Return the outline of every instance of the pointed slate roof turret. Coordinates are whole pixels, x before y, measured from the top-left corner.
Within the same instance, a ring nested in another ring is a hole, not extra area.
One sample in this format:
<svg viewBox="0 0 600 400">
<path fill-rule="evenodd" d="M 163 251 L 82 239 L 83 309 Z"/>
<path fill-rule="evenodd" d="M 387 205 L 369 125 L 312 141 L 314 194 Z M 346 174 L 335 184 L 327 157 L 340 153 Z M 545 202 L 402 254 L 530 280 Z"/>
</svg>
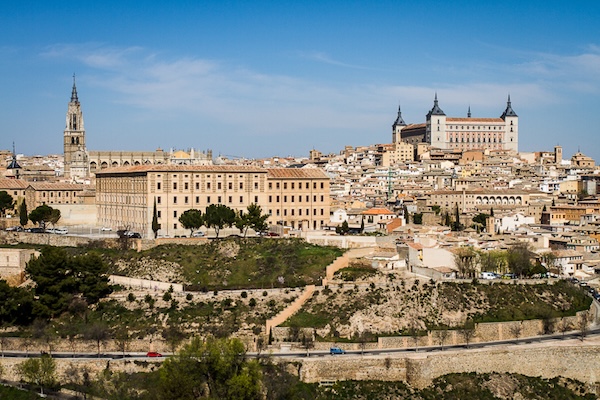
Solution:
<svg viewBox="0 0 600 400">
<path fill-rule="evenodd" d="M 469 105 L 467 114 L 467 118 L 471 118 L 471 112 L 470 105 Z"/>
<path fill-rule="evenodd" d="M 434 105 L 427 115 L 428 118 L 433 115 L 441 115 L 445 116 L 445 114 L 438 105 L 437 92 L 435 94 Z"/>
<path fill-rule="evenodd" d="M 15 146 L 14 142 L 13 141 L 13 151 L 12 158 L 11 162 L 7 168 L 8 169 L 21 169 L 20 165 L 18 164 L 16 155 Z"/>
<path fill-rule="evenodd" d="M 75 74 L 73 74 L 73 85 L 72 89 L 71 100 L 69 100 L 73 103 L 79 103 L 78 98 L 75 79 Z"/>
<path fill-rule="evenodd" d="M 505 117 L 517 117 L 517 115 L 514 111 L 511 106 L 511 103 L 510 94 L 508 95 L 507 106 L 500 118 L 505 119 Z"/>
<path fill-rule="evenodd" d="M 407 125 L 403 119 L 401 115 L 401 109 L 400 105 L 399 105 L 397 118 L 394 123 L 393 126 L 405 126 Z"/>
</svg>

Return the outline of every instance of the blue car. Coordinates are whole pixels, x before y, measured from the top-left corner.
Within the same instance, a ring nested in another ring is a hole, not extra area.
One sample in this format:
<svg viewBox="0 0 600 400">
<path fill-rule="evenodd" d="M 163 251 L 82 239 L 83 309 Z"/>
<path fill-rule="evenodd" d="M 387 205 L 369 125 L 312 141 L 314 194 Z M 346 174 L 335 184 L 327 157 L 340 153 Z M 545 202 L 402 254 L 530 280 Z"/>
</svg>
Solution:
<svg viewBox="0 0 600 400">
<path fill-rule="evenodd" d="M 344 354 L 346 353 L 345 350 L 344 350 L 339 347 L 331 347 L 330 350 L 330 354 L 333 355 L 340 354 Z"/>
</svg>

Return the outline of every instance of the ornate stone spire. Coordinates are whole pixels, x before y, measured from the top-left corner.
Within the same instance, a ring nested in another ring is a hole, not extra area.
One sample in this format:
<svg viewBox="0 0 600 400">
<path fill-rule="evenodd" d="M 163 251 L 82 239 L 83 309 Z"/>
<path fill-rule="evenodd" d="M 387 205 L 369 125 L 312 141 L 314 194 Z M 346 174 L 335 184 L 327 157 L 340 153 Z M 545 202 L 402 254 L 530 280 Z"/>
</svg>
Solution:
<svg viewBox="0 0 600 400">
<path fill-rule="evenodd" d="M 471 118 L 471 112 L 470 105 L 469 105 L 467 114 L 467 118 Z"/>
<path fill-rule="evenodd" d="M 75 79 L 75 74 L 73 74 L 73 85 L 72 89 L 71 100 L 69 100 L 73 103 L 79 103 L 78 98 Z"/>
</svg>

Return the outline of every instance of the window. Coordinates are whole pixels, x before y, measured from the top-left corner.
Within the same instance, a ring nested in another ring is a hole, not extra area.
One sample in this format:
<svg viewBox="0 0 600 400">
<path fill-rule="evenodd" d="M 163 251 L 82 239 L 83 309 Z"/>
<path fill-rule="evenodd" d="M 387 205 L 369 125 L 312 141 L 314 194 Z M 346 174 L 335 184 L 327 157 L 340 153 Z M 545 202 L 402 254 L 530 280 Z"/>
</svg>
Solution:
<svg viewBox="0 0 600 400">
<path fill-rule="evenodd" d="M 243 203 L 243 196 L 241 196 L 239 197 L 240 201 L 239 199 L 240 203 Z"/>
<path fill-rule="evenodd" d="M 313 189 L 317 189 L 317 183 L 315 182 L 313 182 Z"/>
<path fill-rule="evenodd" d="M 207 204 L 210 204 L 211 202 L 211 197 L 209 196 L 207 196 Z"/>
<path fill-rule="evenodd" d="M 177 225 L 176 223 L 173 225 L 173 229 L 177 229 Z"/>
<path fill-rule="evenodd" d="M 242 190 L 243 190 L 243 182 L 240 182 L 239 185 L 239 189 Z"/>
<path fill-rule="evenodd" d="M 294 209 L 291 209 L 291 216 L 294 216 Z"/>
<path fill-rule="evenodd" d="M 222 201 L 222 197 L 220 196 L 218 196 L 217 201 L 218 204 L 219 202 L 219 205 Z"/>
<path fill-rule="evenodd" d="M 173 200 L 173 204 L 177 204 L 177 196 L 174 196 Z"/>
<path fill-rule="evenodd" d="M 157 198 L 157 203 L 160 204 L 161 204 L 161 198 L 159 195 Z"/>
<path fill-rule="evenodd" d="M 309 184 L 310 183 L 306 182 L 305 187 L 307 189 L 309 189 Z"/>
<path fill-rule="evenodd" d="M 272 197 L 273 196 L 269 195 L 268 200 L 269 203 L 273 202 L 272 201 Z"/>
<path fill-rule="evenodd" d="M 323 202 L 324 201 L 324 197 L 322 194 L 320 197 L 320 201 Z"/>
<path fill-rule="evenodd" d="M 211 190 L 209 189 L 211 189 L 211 184 L 212 183 L 208 182 L 206 184 L 207 189 Z"/>
<path fill-rule="evenodd" d="M 287 196 L 288 195 L 284 196 L 284 202 L 287 202 Z"/>
<path fill-rule="evenodd" d="M 232 188 L 232 182 L 229 182 L 228 185 L 228 189 L 231 190 Z"/>
<path fill-rule="evenodd" d="M 292 195 L 291 197 L 291 201 L 293 204 L 294 200 L 294 197 L 296 197 Z"/>
<path fill-rule="evenodd" d="M 271 191 L 272 188 L 272 182 L 269 182 L 268 187 Z"/>
<path fill-rule="evenodd" d="M 283 187 L 283 189 L 287 189 L 287 182 L 284 182 Z"/>
<path fill-rule="evenodd" d="M 284 209 L 283 211 L 283 215 L 286 216 L 287 216 L 287 209 Z"/>
<path fill-rule="evenodd" d="M 195 189 L 198 190 L 199 190 L 200 186 L 199 187 L 199 182 L 196 182 L 195 185 Z"/>
<path fill-rule="evenodd" d="M 276 202 L 279 203 L 280 201 L 280 196 L 276 196 Z"/>
<path fill-rule="evenodd" d="M 177 188 L 177 182 L 173 182 L 173 190 L 176 190 Z"/>
<path fill-rule="evenodd" d="M 295 189 L 295 184 L 293 181 L 291 184 L 291 189 Z"/>
<path fill-rule="evenodd" d="M 258 196 L 254 196 L 254 203 L 257 204 L 258 202 Z"/>
<path fill-rule="evenodd" d="M 280 184 L 278 181 L 276 184 L 276 189 L 280 189 Z"/>
<path fill-rule="evenodd" d="M 177 210 L 173 211 L 173 217 L 176 218 L 177 218 L 177 211 L 175 211 Z"/>
<path fill-rule="evenodd" d="M 185 196 L 184 199 L 184 203 L 187 204 L 188 204 L 189 201 L 188 196 Z"/>
<path fill-rule="evenodd" d="M 219 182 L 217 184 L 217 190 L 221 190 L 222 188 L 222 184 L 223 183 Z"/>
<path fill-rule="evenodd" d="M 232 196 L 228 196 L 228 202 L 231 203 L 232 203 Z"/>
<path fill-rule="evenodd" d="M 158 182 L 157 185 L 157 189 L 160 190 L 161 188 L 161 182 Z"/>
<path fill-rule="evenodd" d="M 161 218 L 161 211 L 157 211 L 157 217 L 160 218 Z"/>
<path fill-rule="evenodd" d="M 258 187 L 258 182 L 255 182 L 254 185 L 254 189 L 257 190 L 258 190 L 259 186 Z"/>
<path fill-rule="evenodd" d="M 197 204 L 201 201 L 199 199 L 201 198 L 198 196 L 196 196 L 195 199 L 195 203 Z"/>
<path fill-rule="evenodd" d="M 184 184 L 184 190 L 188 190 L 189 188 L 189 184 L 190 183 L 186 182 Z"/>
</svg>

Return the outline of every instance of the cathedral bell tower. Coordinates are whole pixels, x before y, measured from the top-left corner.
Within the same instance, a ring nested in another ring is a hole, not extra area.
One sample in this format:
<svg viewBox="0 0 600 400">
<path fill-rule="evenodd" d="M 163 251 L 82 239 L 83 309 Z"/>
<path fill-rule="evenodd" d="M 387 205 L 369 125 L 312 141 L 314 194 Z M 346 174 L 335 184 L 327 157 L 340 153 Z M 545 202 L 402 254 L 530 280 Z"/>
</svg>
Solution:
<svg viewBox="0 0 600 400">
<path fill-rule="evenodd" d="M 66 127 L 64 133 L 64 177 L 74 180 L 81 179 L 85 179 L 89 177 L 88 158 L 85 142 L 85 133 L 83 116 L 78 98 L 75 79 L 75 75 L 73 75 L 73 84 L 71 98 L 68 104 L 68 109 L 66 117 Z"/>
</svg>

